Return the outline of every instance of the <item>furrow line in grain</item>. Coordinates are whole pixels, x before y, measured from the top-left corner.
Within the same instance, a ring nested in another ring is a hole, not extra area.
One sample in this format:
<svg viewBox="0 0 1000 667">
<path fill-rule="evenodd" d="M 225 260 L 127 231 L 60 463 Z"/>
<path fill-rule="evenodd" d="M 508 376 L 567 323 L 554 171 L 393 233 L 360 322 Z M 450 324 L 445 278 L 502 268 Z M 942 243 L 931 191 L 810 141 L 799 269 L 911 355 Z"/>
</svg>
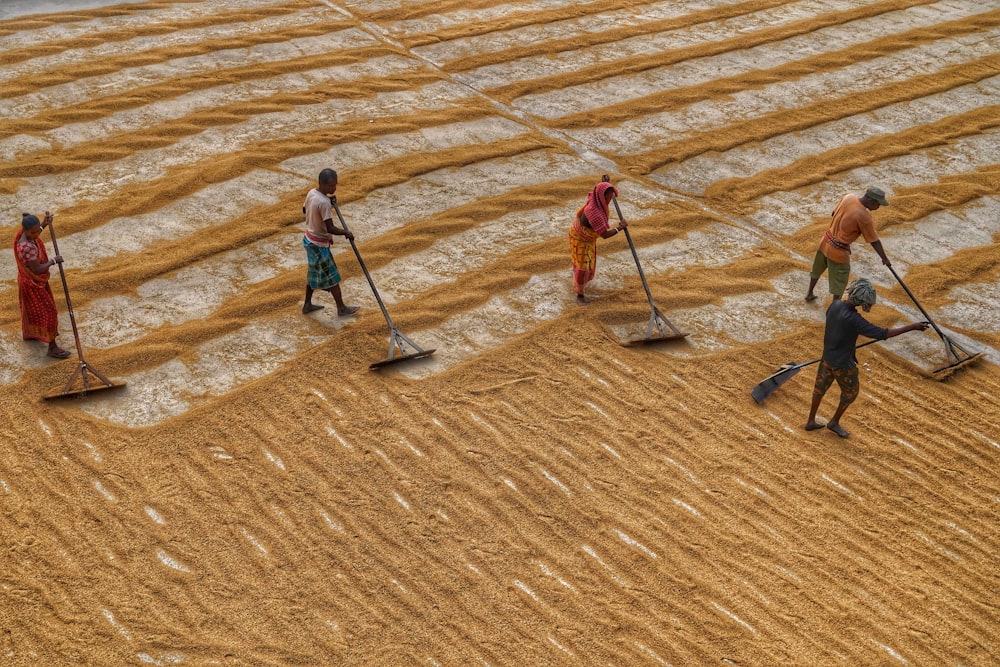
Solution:
<svg viewBox="0 0 1000 667">
<path fill-rule="evenodd" d="M 523 8 L 509 6 L 495 0 L 443 0 L 431 3 L 400 3 L 390 7 L 380 7 L 376 4 L 360 3 L 355 0 L 349 0 L 346 4 L 358 18 L 371 22 L 394 24 L 420 23 L 419 19 L 433 19 L 442 16 L 456 16 L 454 23 L 469 23 L 467 16 L 504 17 L 519 24 L 524 21 L 543 25 L 563 19 L 609 11 L 625 9 L 630 3 L 619 0 L 595 0 L 572 6 L 562 1 L 552 2 L 529 0 Z M 546 9 L 547 5 L 556 9 Z"/>
<path fill-rule="evenodd" d="M 240 11 L 215 10 L 214 5 L 196 6 L 190 10 L 146 12 L 125 17 L 118 21 L 106 19 L 95 26 L 93 21 L 82 22 L 78 25 L 63 22 L 58 25 L 58 30 L 37 29 L 33 31 L 18 31 L 21 35 L 33 39 L 32 47 L 24 47 L 15 42 L 0 38 L 0 50 L 9 66 L 31 60 L 41 61 L 48 67 L 59 62 L 81 58 L 78 54 L 68 55 L 66 51 L 83 51 L 83 56 L 93 53 L 92 58 L 107 57 L 97 47 L 109 46 L 108 52 L 117 56 L 142 49 L 149 41 L 139 43 L 138 38 L 155 38 L 168 34 L 183 33 L 194 29 L 239 24 L 250 24 L 259 19 L 284 17 L 301 14 L 301 8 L 312 5 L 302 0 L 284 4 L 279 1 L 269 6 L 248 6 Z M 0 20 L 0 34 L 4 33 L 7 22 Z M 8 66 L 8 73 L 15 69 Z"/>
<path fill-rule="evenodd" d="M 272 53 L 262 48 L 250 53 L 247 49 L 233 49 L 225 59 L 214 51 L 202 67 L 197 56 L 171 63 L 131 68 L 124 68 L 99 76 L 83 78 L 84 86 L 74 83 L 51 87 L 45 95 L 15 92 L 8 84 L 2 87 L 10 93 L 7 101 L 0 104 L 8 112 L 0 130 L 0 137 L 5 139 L 19 132 L 49 133 L 73 143 L 72 130 L 120 114 L 127 118 L 126 111 L 136 113 L 147 105 L 156 104 L 177 106 L 186 102 L 190 105 L 194 93 L 203 92 L 211 94 L 224 86 L 246 85 L 257 80 L 284 76 L 294 81 L 293 74 L 308 79 L 314 70 L 329 74 L 331 67 L 363 63 L 368 58 L 391 55 L 419 66 L 419 61 L 408 58 L 376 42 L 364 33 L 353 28 L 335 32 L 336 41 L 326 35 L 298 40 L 293 50 L 283 45 Z M 120 85 L 117 79 L 133 82 L 128 92 L 106 94 L 109 88 L 113 90 Z M 325 49 L 341 46 L 337 54 L 328 54 Z M 204 67 L 213 67 L 210 71 L 200 71 Z"/>
<path fill-rule="evenodd" d="M 913 115 L 901 125 L 894 127 L 880 126 L 878 133 L 873 130 L 854 136 L 854 144 L 833 147 L 807 155 L 806 151 L 815 146 L 800 132 L 802 152 L 781 159 L 782 164 L 758 172 L 717 180 L 704 191 L 707 196 L 724 198 L 733 202 L 745 202 L 774 192 L 774 183 L 782 183 L 785 189 L 795 189 L 814 184 L 824 178 L 900 155 L 908 150 L 915 152 L 994 129 L 998 126 L 996 106 L 959 107 L 941 106 L 935 112 L 921 104 L 906 104 Z M 825 123 L 824 131 L 852 131 L 858 124 L 873 120 L 868 114 Z M 788 143 L 782 136 L 748 148 L 756 153 L 777 151 L 779 144 Z M 975 91 L 979 87 L 983 92 L 1000 82 L 996 77 L 983 82 L 982 86 L 968 86 L 969 90 L 955 89 L 958 93 Z M 682 167 L 687 170 L 708 166 L 701 159 L 688 159 Z M 671 180 L 666 174 L 653 172 L 652 179 L 663 182 Z M 946 94 L 931 103 L 948 105 L 950 96 Z M 728 159 L 738 153 L 738 149 L 727 152 L 724 157 Z M 923 111 L 928 112 L 922 119 L 928 122 L 915 124 Z"/>
<path fill-rule="evenodd" d="M 856 115 L 874 113 L 893 105 L 905 105 L 925 98 L 943 94 L 970 84 L 993 79 L 1000 64 L 1000 56 L 989 56 L 974 62 L 965 62 L 942 71 L 881 86 L 876 93 L 860 96 L 853 93 L 837 99 L 824 99 L 811 105 L 780 111 L 756 118 L 727 125 L 726 135 L 715 131 L 700 132 L 668 143 L 651 151 L 629 157 L 630 168 L 644 174 L 657 171 L 674 163 L 681 163 L 706 153 L 722 153 L 750 144 L 765 142 L 771 139 L 799 132 Z"/>
<path fill-rule="evenodd" d="M 431 43 L 423 36 L 398 35 L 397 39 L 407 45 L 413 38 L 427 43 L 411 47 L 413 52 L 430 60 L 450 74 L 469 74 L 480 68 L 502 67 L 522 60 L 537 59 L 540 67 L 561 61 L 564 53 L 573 52 L 583 56 L 585 63 L 593 59 L 620 58 L 624 54 L 642 50 L 644 44 L 666 51 L 658 41 L 665 34 L 694 29 L 695 25 L 710 26 L 771 9 L 786 4 L 778 0 L 744 2 L 739 0 L 717 4 L 709 10 L 691 0 L 647 4 L 641 14 L 610 12 L 583 19 L 520 27 L 507 24 L 498 25 L 488 22 L 474 24 L 474 35 L 454 36 Z M 597 48 L 615 44 L 617 56 Z M 591 28 L 594 23 L 599 23 L 603 29 L 595 31 Z M 539 45 L 544 45 L 545 59 Z"/>
<path fill-rule="evenodd" d="M 660 52 L 649 53 L 643 38 L 634 55 L 622 54 L 607 62 L 600 62 L 565 73 L 547 73 L 547 62 L 537 63 L 538 72 L 533 72 L 534 59 L 518 61 L 519 71 L 502 64 L 485 64 L 475 70 L 455 74 L 456 78 L 484 88 L 490 95 L 537 115 L 548 126 L 564 128 L 584 128 L 618 123 L 635 117 L 664 111 L 675 112 L 694 102 L 801 78 L 805 74 L 839 69 L 876 57 L 889 57 L 899 51 L 947 38 L 952 31 L 956 37 L 980 31 L 979 16 L 947 22 L 944 36 L 939 32 L 940 18 L 918 13 L 908 18 L 903 11 L 893 26 L 899 34 L 885 36 L 885 30 L 875 30 L 872 20 L 874 6 L 822 14 L 812 19 L 793 21 L 794 16 L 775 17 L 765 11 L 751 24 L 758 29 L 748 33 L 748 26 L 719 24 L 730 36 L 691 29 L 701 43 L 664 34 Z M 594 87 L 619 86 L 623 92 L 613 104 L 597 106 L 589 93 Z M 826 37 L 839 48 L 819 51 L 814 42 L 799 49 L 806 35 L 813 39 L 817 30 L 831 33 Z M 511 83 L 495 75 L 508 69 L 521 75 Z M 558 97 L 576 89 L 582 94 L 560 101 Z M 986 21 L 994 27 L 999 19 L 988 13 Z M 958 10 L 948 7 L 950 15 L 963 16 Z M 744 53 L 747 58 L 734 59 L 734 53 Z M 816 12 L 829 11 L 829 7 L 817 6 Z M 919 6 L 927 3 L 917 0 L 913 4 Z M 753 63 L 758 67 L 747 69 Z"/>
<path fill-rule="evenodd" d="M 277 5 L 302 6 L 313 6 L 309 0 L 218 0 L 207 7 L 200 3 L 154 1 L 132 6 L 102 7 L 61 13 L 34 13 L 30 15 L 20 16 L 0 21 L 0 34 L 4 38 L 20 33 L 28 33 L 40 41 L 49 41 L 67 34 L 78 36 L 95 30 L 95 24 L 129 28 L 149 22 L 151 18 L 166 22 L 180 21 L 192 17 L 210 17 L 219 13 L 232 13 L 240 10 L 250 13 Z M 0 44 L 17 41 L 4 39 Z"/>
<path fill-rule="evenodd" d="M 188 92 L 179 86 L 160 87 L 158 91 L 171 96 L 165 99 L 131 98 L 137 104 L 107 105 L 102 101 L 99 109 L 60 110 L 37 115 L 29 121 L 17 122 L 10 132 L 25 130 L 26 122 L 32 126 L 30 141 L 23 133 L 0 141 L 6 164 L 0 165 L 0 174 L 21 178 L 80 170 L 95 162 L 106 162 L 127 157 L 132 153 L 171 145 L 181 139 L 218 126 L 243 123 L 258 115 L 289 111 L 297 107 L 346 100 L 358 100 L 401 90 L 400 77 L 407 77 L 406 89 L 440 79 L 422 70 L 418 62 L 375 47 L 358 60 L 353 56 L 322 56 L 323 61 L 301 72 L 268 74 L 257 71 L 251 81 L 215 81 L 211 89 Z M 380 78 L 370 78 L 365 73 L 374 63 L 380 68 Z M 69 124 L 63 118 L 68 114 L 89 119 Z M 338 78 L 338 86 L 331 87 L 330 78 Z"/>
<path fill-rule="evenodd" d="M 165 147 L 142 151 L 107 163 L 96 163 L 71 179 L 77 187 L 68 187 L 66 178 L 61 176 L 32 178 L 30 189 L 20 186 L 19 195 L 25 205 L 38 201 L 57 209 L 74 204 L 72 212 L 65 216 L 64 229 L 76 231 L 81 219 L 92 218 L 103 221 L 153 210 L 204 189 L 206 184 L 223 183 L 238 175 L 257 172 L 274 176 L 273 168 L 261 169 L 261 164 L 269 165 L 302 156 L 329 150 L 331 145 L 350 146 L 355 132 L 363 137 L 378 132 L 392 135 L 459 121 L 463 109 L 475 119 L 496 114 L 485 102 L 471 99 L 469 90 L 436 80 L 418 79 L 416 91 L 409 91 L 401 81 L 392 90 L 359 100 L 334 99 L 321 103 L 253 116 L 243 122 L 216 127 L 173 141 Z M 89 183 L 111 183 L 115 186 L 104 199 L 81 201 L 80 188 Z M 272 196 L 261 193 L 255 198 L 258 203 L 274 203 Z M 314 181 L 316 166 L 310 162 L 309 180 Z M 304 126 L 316 128 L 310 132 L 302 132 Z"/>
</svg>

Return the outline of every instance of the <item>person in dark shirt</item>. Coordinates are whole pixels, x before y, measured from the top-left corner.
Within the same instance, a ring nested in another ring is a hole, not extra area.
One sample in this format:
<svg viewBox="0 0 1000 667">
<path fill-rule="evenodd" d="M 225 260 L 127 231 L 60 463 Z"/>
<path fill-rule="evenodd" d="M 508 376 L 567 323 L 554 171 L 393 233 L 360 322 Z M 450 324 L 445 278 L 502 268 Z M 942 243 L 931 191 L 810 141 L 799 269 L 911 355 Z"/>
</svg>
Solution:
<svg viewBox="0 0 1000 667">
<path fill-rule="evenodd" d="M 833 416 L 825 426 L 842 438 L 849 438 L 849 433 L 840 424 L 840 420 L 851 403 L 857 398 L 859 391 L 859 376 L 855 351 L 858 336 L 862 335 L 873 339 L 882 340 L 915 330 L 925 330 L 930 325 L 926 322 L 918 322 L 902 327 L 887 329 L 868 322 L 856 309 L 860 305 L 866 314 L 876 302 L 876 290 L 867 279 L 860 278 L 850 284 L 844 294 L 844 298 L 833 301 L 827 311 L 824 338 L 824 352 L 818 368 L 808 420 L 804 427 L 807 432 L 823 428 L 824 424 L 816 421 L 816 414 L 825 394 L 835 380 L 841 388 L 840 402 Z"/>
</svg>

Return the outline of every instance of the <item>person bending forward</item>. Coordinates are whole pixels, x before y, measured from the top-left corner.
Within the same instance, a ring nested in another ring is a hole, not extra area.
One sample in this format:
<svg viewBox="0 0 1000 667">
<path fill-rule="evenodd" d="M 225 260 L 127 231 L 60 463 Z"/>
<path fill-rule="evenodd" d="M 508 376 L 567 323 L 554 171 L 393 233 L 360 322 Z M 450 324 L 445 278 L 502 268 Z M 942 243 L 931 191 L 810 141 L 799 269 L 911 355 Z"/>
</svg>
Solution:
<svg viewBox="0 0 1000 667">
<path fill-rule="evenodd" d="M 859 306 L 867 313 L 876 302 L 876 290 L 867 279 L 859 278 L 849 285 L 843 299 L 834 300 L 827 310 L 823 355 L 818 368 L 808 420 L 804 427 L 808 431 L 821 429 L 824 425 L 816 421 L 816 415 L 825 394 L 835 380 L 841 388 L 840 402 L 833 416 L 825 426 L 842 438 L 849 438 L 849 433 L 840 424 L 841 417 L 857 397 L 860 389 L 855 347 L 859 334 L 879 341 L 915 330 L 926 330 L 928 322 L 918 322 L 902 327 L 888 329 L 871 324 L 855 309 Z"/>
<path fill-rule="evenodd" d="M 585 285 L 595 277 L 597 257 L 597 237 L 608 239 L 623 229 L 627 227 L 627 222 L 621 221 L 616 228 L 609 228 L 609 206 L 613 196 L 617 196 L 618 192 L 609 181 L 602 181 L 589 193 L 586 203 L 577 211 L 575 219 L 568 233 L 573 267 L 573 284 L 577 302 L 581 305 L 586 304 Z"/>
<path fill-rule="evenodd" d="M 809 302 L 815 300 L 814 288 L 822 274 L 828 270 L 829 292 L 835 300 L 840 298 L 848 283 L 851 267 L 851 244 L 861 236 L 870 243 L 886 267 L 892 266 L 877 235 L 871 213 L 882 206 L 890 206 L 882 189 L 871 187 L 861 197 L 851 194 L 845 195 L 834 209 L 829 227 L 824 233 L 815 255 L 805 301 Z"/>
</svg>

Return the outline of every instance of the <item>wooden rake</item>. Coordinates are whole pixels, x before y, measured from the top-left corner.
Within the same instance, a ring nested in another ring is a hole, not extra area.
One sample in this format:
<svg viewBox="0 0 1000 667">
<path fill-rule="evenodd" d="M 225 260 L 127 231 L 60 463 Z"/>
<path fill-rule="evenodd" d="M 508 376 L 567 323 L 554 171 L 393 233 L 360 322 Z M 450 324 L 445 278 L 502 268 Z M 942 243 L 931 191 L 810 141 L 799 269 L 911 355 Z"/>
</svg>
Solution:
<svg viewBox="0 0 1000 667">
<path fill-rule="evenodd" d="M 70 297 L 68 285 L 63 265 L 59 262 L 58 267 L 73 333 L 78 357 L 78 364 L 73 373 L 60 392 L 44 396 L 45 400 L 69 397 L 82 397 L 94 392 L 108 389 L 112 389 L 126 386 L 125 382 L 113 382 L 91 366 L 86 362 Z M 48 225 L 55 255 L 60 255 L 52 221 Z"/>
<path fill-rule="evenodd" d="M 623 229 L 627 240 L 651 309 L 651 313 L 644 336 L 622 342 L 623 346 L 629 346 L 646 344 L 672 340 L 684 339 L 688 334 L 682 332 L 669 321 L 659 310 L 654 302 L 649 286 L 640 263 L 634 243 L 627 227 Z M 612 201 L 620 223 L 624 219 L 616 197 L 612 194 Z M 609 175 L 602 175 L 602 182 L 610 182 Z"/>
<path fill-rule="evenodd" d="M 897 281 L 920 311 L 924 317 L 944 343 L 947 359 L 946 364 L 932 371 L 932 376 L 937 379 L 943 379 L 960 368 L 971 364 L 984 355 L 980 352 L 975 354 L 965 349 L 945 334 L 932 319 L 894 269 L 889 265 L 889 269 Z"/>
<path fill-rule="evenodd" d="M 354 240 L 350 238 L 350 243 L 353 250 L 380 308 L 390 330 L 388 355 L 386 359 L 370 364 L 370 369 L 378 369 L 388 365 L 409 360 L 427 357 L 434 353 L 435 349 L 424 350 L 402 333 L 393 323 L 370 274 L 361 256 Z M 344 230 L 350 231 L 339 209 L 337 202 L 331 199 L 331 203 Z"/>
</svg>

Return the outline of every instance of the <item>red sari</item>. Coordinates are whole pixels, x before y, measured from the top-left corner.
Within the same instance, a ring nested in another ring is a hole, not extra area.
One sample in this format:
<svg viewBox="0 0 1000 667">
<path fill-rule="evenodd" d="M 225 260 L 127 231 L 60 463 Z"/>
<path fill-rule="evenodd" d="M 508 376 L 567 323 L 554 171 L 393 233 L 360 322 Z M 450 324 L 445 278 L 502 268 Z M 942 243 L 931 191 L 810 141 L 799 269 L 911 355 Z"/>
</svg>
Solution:
<svg viewBox="0 0 1000 667">
<path fill-rule="evenodd" d="M 600 182 L 588 195 L 587 203 L 577 211 L 575 220 L 569 231 L 570 251 L 573 267 L 573 283 L 575 294 L 582 296 L 586 284 L 594 278 L 596 272 L 597 254 L 597 239 L 609 228 L 609 217 L 608 204 L 604 194 L 610 189 L 617 197 L 618 191 L 608 182 Z M 584 227 L 581 222 L 581 214 L 586 218 L 590 227 Z"/>
<path fill-rule="evenodd" d="M 58 316 L 53 295 L 49 283 L 50 273 L 48 269 L 41 273 L 33 273 L 29 267 L 31 262 L 46 263 L 48 259 L 44 244 L 40 239 L 30 240 L 22 237 L 24 230 L 17 231 L 14 243 L 14 252 L 18 270 L 18 283 L 23 339 L 28 340 L 37 340 L 48 343 L 54 341 L 58 333 Z"/>
</svg>

